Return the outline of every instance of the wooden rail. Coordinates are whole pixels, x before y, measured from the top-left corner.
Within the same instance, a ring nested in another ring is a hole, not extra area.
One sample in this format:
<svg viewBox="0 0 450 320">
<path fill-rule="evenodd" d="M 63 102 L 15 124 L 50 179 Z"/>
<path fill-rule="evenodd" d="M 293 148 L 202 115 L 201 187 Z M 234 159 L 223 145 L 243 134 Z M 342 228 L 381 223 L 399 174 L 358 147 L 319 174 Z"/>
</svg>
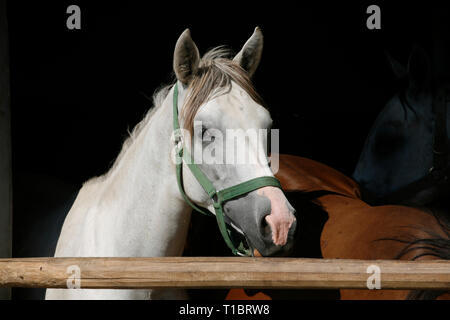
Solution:
<svg viewBox="0 0 450 320">
<path fill-rule="evenodd" d="M 78 280 L 82 288 L 140 288 L 160 288 L 164 287 L 193 288 L 299 288 L 332 289 L 342 288 L 355 289 L 367 289 L 367 279 L 374 274 L 368 266 L 376 266 L 380 269 L 381 289 L 450 289 L 450 261 L 437 260 L 427 261 L 412 261 L 378 260 L 373 261 L 282 258 L 254 258 L 232 257 L 223 258 L 201 257 L 166 257 L 162 258 L 42 258 L 0 259 L 0 287 L 68 288 L 68 281 Z M 72 270 L 80 270 L 78 274 Z"/>
</svg>

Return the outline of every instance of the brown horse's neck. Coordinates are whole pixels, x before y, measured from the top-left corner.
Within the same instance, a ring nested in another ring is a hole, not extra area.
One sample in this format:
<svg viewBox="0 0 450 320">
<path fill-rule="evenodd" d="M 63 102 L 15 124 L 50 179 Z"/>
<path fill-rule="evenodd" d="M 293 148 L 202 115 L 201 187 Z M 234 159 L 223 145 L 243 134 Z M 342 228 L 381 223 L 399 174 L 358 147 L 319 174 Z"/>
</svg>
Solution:
<svg viewBox="0 0 450 320">
<path fill-rule="evenodd" d="M 358 184 L 350 178 L 330 167 L 310 159 L 295 156 L 280 154 L 280 169 L 276 175 L 282 184 L 285 191 L 301 191 L 305 192 L 318 191 L 328 191 L 353 198 L 360 198 L 360 192 Z"/>
</svg>

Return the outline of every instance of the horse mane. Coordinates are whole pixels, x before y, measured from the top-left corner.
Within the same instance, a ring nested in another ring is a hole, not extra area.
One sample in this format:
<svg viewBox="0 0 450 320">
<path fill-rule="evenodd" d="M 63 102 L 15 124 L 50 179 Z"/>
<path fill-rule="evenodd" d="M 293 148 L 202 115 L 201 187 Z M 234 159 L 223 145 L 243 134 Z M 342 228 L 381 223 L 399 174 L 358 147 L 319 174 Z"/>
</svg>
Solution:
<svg viewBox="0 0 450 320">
<path fill-rule="evenodd" d="M 261 98 L 255 90 L 247 73 L 238 63 L 230 59 L 231 51 L 223 46 L 219 46 L 210 50 L 201 58 L 199 66 L 188 87 L 189 93 L 182 108 L 181 117 L 183 121 L 183 127 L 192 134 L 194 118 L 201 106 L 208 101 L 219 95 L 230 91 L 233 82 L 240 86 L 254 101 L 263 106 L 265 106 Z"/>
<path fill-rule="evenodd" d="M 118 165 L 126 153 L 126 152 L 139 135 L 151 120 L 153 116 L 162 104 L 169 92 L 173 85 L 172 84 L 162 86 L 154 92 L 151 99 L 152 103 L 152 106 L 141 121 L 136 125 L 131 132 L 128 129 L 128 135 L 124 141 L 121 150 L 111 166 L 106 173 L 100 176 L 94 177 L 86 181 L 83 185 L 89 185 L 93 183 L 105 180 L 114 170 Z"/>
<path fill-rule="evenodd" d="M 395 259 L 400 259 L 408 254 L 417 252 L 412 258 L 413 261 L 425 256 L 431 256 L 437 258 L 437 259 L 450 260 L 450 221 L 446 215 L 446 212 L 442 212 L 441 210 L 436 210 L 431 209 L 423 211 L 432 214 L 444 235 L 440 235 L 435 232 L 429 230 L 425 230 L 429 237 L 423 238 L 413 237 L 409 240 L 392 238 L 388 239 L 378 239 L 381 240 L 390 240 L 405 243 L 405 247 L 396 255 Z M 445 293 L 450 293 L 450 291 L 436 290 L 413 290 L 408 294 L 407 299 L 412 300 L 433 300 Z"/>
<path fill-rule="evenodd" d="M 445 211 L 428 208 L 419 208 L 423 211 L 431 215 L 435 220 L 439 228 L 443 235 L 439 235 L 436 231 L 428 230 L 421 230 L 428 234 L 428 237 L 424 238 L 420 238 L 413 236 L 409 239 L 390 238 L 378 239 L 381 240 L 390 240 L 405 243 L 405 247 L 396 255 L 395 259 L 400 259 L 410 253 L 413 253 L 420 250 L 420 252 L 414 255 L 410 260 L 416 260 L 425 256 L 432 256 L 439 259 L 450 260 L 450 221 L 446 215 Z"/>
<path fill-rule="evenodd" d="M 230 49 L 220 46 L 207 51 L 202 57 L 198 68 L 189 85 L 190 93 L 184 103 L 181 115 L 184 128 L 189 130 L 192 135 L 194 118 L 200 107 L 209 100 L 219 95 L 230 91 L 232 82 L 234 82 L 247 92 L 252 99 L 260 105 L 264 106 L 263 101 L 254 88 L 246 71 L 230 58 L 232 53 Z M 117 167 L 129 148 L 143 130 L 151 121 L 152 117 L 162 104 L 166 98 L 175 82 L 164 86 L 156 90 L 152 96 L 152 106 L 141 121 L 134 127 L 132 131 L 128 131 L 128 136 L 123 143 L 122 148 L 109 170 L 101 176 L 92 178 L 85 182 L 84 185 L 90 184 L 97 181 L 106 179 L 111 172 Z"/>
</svg>

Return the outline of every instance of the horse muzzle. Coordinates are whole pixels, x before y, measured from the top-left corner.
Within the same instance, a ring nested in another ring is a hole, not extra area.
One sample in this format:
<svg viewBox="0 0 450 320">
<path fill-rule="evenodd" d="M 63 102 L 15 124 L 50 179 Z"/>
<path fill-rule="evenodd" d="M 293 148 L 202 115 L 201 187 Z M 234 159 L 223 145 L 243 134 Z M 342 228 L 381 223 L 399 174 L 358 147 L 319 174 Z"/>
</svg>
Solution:
<svg viewBox="0 0 450 320">
<path fill-rule="evenodd" d="M 271 186 L 261 188 L 250 193 L 243 197 L 233 200 L 228 201 L 224 206 L 225 215 L 243 232 L 252 251 L 256 250 L 260 254 L 264 256 L 287 255 L 293 247 L 297 223 L 294 210 L 280 189 Z"/>
</svg>

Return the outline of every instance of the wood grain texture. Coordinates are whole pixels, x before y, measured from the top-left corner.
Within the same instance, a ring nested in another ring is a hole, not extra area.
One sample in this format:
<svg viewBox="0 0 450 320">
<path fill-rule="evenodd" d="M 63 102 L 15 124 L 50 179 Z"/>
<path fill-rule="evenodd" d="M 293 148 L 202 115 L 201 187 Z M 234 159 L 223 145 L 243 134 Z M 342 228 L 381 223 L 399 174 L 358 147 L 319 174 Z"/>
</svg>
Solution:
<svg viewBox="0 0 450 320">
<path fill-rule="evenodd" d="M 318 289 L 329 288 L 365 289 L 368 277 L 367 266 L 376 265 L 381 269 L 381 289 L 450 289 L 450 261 L 437 260 L 429 261 L 412 261 L 378 260 L 372 261 L 336 259 L 259 258 L 229 257 L 224 258 L 184 257 L 165 257 L 163 258 L 44 258 L 0 259 L 0 287 L 22 287 L 67 288 L 67 280 L 70 275 L 67 271 L 69 266 L 77 265 L 81 270 L 80 278 L 81 288 L 161 288 L 165 287 L 190 288 L 310 288 Z"/>
</svg>

